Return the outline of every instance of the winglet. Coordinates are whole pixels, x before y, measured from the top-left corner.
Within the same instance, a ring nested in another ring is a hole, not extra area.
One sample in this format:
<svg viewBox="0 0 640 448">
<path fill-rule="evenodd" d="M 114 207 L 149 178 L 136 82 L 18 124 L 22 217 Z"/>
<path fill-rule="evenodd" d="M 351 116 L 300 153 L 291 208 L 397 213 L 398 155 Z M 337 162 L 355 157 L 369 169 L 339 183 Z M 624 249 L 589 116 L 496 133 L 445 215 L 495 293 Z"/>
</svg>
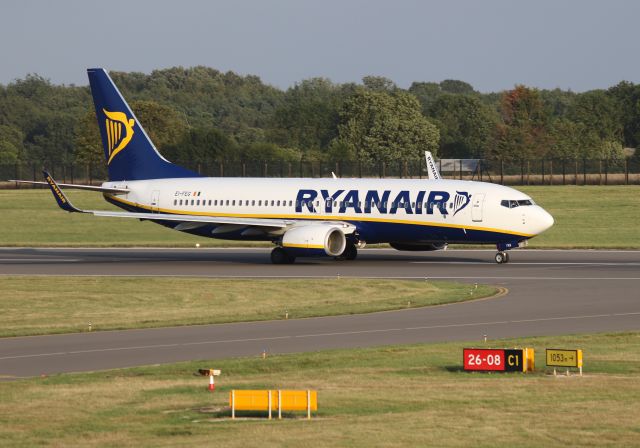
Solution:
<svg viewBox="0 0 640 448">
<path fill-rule="evenodd" d="M 440 180 L 441 178 L 440 174 L 434 160 L 432 155 L 430 151 L 425 151 L 425 155 L 427 168 L 428 178 L 431 180 Z"/>
<path fill-rule="evenodd" d="M 83 211 L 77 208 L 69 201 L 50 174 L 46 171 L 43 171 L 44 178 L 49 185 L 54 197 L 58 203 L 59 207 L 68 212 L 78 212 L 83 213 Z"/>
</svg>

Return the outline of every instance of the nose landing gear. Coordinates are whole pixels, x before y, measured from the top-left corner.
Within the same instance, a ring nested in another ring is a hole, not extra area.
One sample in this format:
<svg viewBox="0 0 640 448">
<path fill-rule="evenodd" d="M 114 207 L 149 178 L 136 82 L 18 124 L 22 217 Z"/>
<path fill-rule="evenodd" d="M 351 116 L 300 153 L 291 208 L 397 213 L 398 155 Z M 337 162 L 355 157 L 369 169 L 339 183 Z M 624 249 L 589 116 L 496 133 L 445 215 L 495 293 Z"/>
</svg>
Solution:
<svg viewBox="0 0 640 448">
<path fill-rule="evenodd" d="M 495 255 L 495 259 L 496 263 L 501 264 L 510 262 L 509 261 L 509 256 L 508 252 L 504 251 L 500 251 Z"/>
</svg>

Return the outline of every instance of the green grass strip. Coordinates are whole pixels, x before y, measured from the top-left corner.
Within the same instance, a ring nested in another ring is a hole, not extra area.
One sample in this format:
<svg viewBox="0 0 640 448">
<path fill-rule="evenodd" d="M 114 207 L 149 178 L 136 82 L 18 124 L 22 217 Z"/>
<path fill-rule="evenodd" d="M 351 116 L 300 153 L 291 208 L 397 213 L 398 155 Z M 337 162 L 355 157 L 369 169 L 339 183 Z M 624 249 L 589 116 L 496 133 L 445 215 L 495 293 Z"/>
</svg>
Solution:
<svg viewBox="0 0 640 448">
<path fill-rule="evenodd" d="M 409 281 L 362 279 L 231 279 L 124 277 L 0 277 L 0 314 L 2 318 L 0 336 L 13 336 L 87 331 L 91 322 L 92 331 L 280 319 L 322 316 L 362 313 L 451 303 L 490 296 L 498 291 L 497 287 L 448 282 L 434 281 Z"/>
</svg>

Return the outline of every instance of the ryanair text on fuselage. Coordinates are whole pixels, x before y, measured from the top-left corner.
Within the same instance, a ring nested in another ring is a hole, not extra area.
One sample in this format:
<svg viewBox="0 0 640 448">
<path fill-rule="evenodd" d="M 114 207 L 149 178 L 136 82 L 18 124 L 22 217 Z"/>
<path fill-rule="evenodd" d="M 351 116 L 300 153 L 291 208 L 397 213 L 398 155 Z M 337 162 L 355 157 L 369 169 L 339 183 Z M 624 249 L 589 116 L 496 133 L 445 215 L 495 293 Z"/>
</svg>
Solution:
<svg viewBox="0 0 640 448">
<path fill-rule="evenodd" d="M 418 191 L 412 199 L 410 190 L 401 190 L 391 199 L 391 190 L 380 191 L 376 190 L 361 191 L 357 190 L 338 190 L 334 192 L 326 190 L 299 189 L 296 200 L 296 213 L 302 213 L 305 208 L 310 212 L 317 212 L 314 203 L 321 198 L 325 213 L 347 213 L 347 210 L 357 214 L 370 214 L 374 208 L 381 214 L 395 214 L 401 209 L 407 214 L 433 214 L 436 209 L 443 215 L 448 215 L 447 204 L 451 196 L 447 191 Z M 456 192 L 454 215 L 466 207 L 470 201 L 470 195 L 465 192 Z"/>
</svg>

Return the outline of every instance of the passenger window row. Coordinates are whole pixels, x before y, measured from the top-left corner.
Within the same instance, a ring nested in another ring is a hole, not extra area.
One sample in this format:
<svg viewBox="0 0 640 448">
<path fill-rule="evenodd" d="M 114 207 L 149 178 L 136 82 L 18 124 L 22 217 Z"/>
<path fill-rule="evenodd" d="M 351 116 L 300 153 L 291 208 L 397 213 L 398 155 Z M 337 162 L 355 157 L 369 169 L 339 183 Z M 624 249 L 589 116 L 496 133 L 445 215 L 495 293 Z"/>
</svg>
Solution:
<svg viewBox="0 0 640 448">
<path fill-rule="evenodd" d="M 290 200 L 233 200 L 179 199 L 174 199 L 173 206 L 237 206 L 254 206 L 286 206 L 293 207 L 294 201 Z M 383 202 L 370 202 L 370 208 L 385 208 L 389 205 L 394 208 L 400 204 Z M 436 207 L 438 203 L 419 203 L 413 202 L 410 204 L 412 209 L 419 209 L 432 207 Z M 333 201 L 333 207 L 355 207 L 356 202 Z M 295 207 L 313 205 L 313 201 L 295 201 Z M 366 207 L 367 203 L 357 202 L 357 208 Z M 532 202 L 530 201 L 502 201 L 502 205 L 506 207 L 505 202 Z M 320 207 L 320 201 L 315 201 L 315 207 Z M 327 201 L 326 205 L 331 207 L 331 201 Z M 449 203 L 449 209 L 453 208 L 453 203 Z M 532 205 L 530 204 L 520 204 L 523 205 Z"/>
<path fill-rule="evenodd" d="M 196 199 L 174 199 L 173 204 L 175 206 L 237 206 L 288 206 L 292 207 L 294 201 L 290 200 L 289 201 L 283 200 L 236 200 L 210 200 L 202 199 L 204 200 Z"/>
</svg>

